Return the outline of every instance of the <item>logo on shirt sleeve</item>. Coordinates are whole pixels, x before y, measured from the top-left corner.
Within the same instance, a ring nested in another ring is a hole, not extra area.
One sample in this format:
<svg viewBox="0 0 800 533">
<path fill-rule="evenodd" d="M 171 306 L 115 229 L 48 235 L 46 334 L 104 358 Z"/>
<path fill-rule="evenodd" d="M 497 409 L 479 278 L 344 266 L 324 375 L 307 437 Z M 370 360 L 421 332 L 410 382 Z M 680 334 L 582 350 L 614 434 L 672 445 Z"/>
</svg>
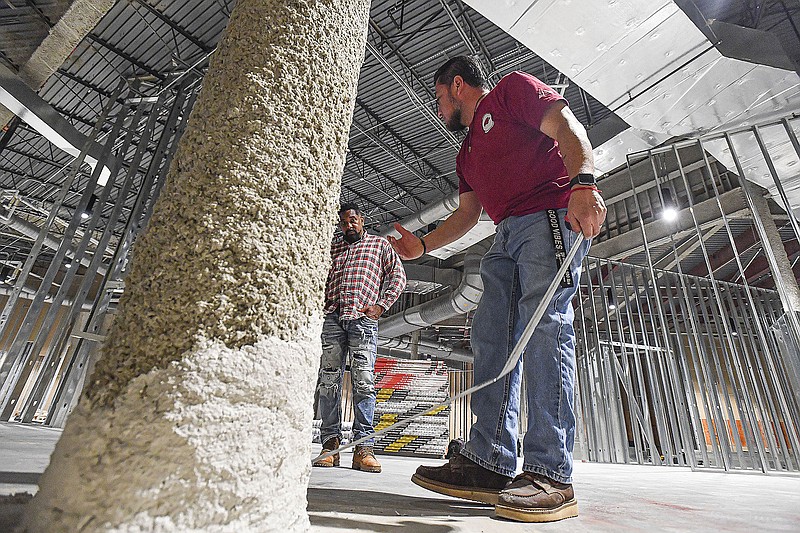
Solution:
<svg viewBox="0 0 800 533">
<path fill-rule="evenodd" d="M 490 113 L 486 113 L 482 118 L 482 128 L 484 133 L 488 133 L 494 125 L 493 117 Z"/>
</svg>

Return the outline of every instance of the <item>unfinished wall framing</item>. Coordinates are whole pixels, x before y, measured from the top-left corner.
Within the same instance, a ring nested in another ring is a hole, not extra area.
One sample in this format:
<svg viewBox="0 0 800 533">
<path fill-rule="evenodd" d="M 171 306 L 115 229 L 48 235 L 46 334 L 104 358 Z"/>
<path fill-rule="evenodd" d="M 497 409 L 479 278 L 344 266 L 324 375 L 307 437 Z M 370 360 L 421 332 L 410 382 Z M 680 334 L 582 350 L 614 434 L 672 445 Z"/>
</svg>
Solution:
<svg viewBox="0 0 800 533">
<path fill-rule="evenodd" d="M 767 205 L 766 190 L 738 177 L 760 167 L 768 170 L 760 179 L 770 179 L 784 205 L 788 205 L 774 161 L 778 158 L 800 161 L 800 145 L 797 141 L 798 119 L 786 120 L 680 143 L 628 156 L 631 196 L 616 200 L 635 204 L 626 220 L 611 218 L 612 231 L 601 242 L 601 247 L 623 237 L 612 230 L 615 225 L 639 224 L 640 248 L 631 247 L 622 261 L 587 259 L 582 277 L 581 302 L 577 304 L 578 360 L 584 455 L 594 461 L 740 470 L 800 471 L 800 331 L 797 312 L 797 283 L 792 268 L 798 262 L 800 228 L 792 209 L 782 211 L 778 204 Z M 783 141 L 768 145 L 759 139 L 764 128 L 783 132 Z M 650 168 L 650 179 L 641 180 L 638 171 Z M 709 153 L 718 154 L 726 166 L 718 165 Z M 668 208 L 677 210 L 674 218 L 663 217 Z"/>
</svg>

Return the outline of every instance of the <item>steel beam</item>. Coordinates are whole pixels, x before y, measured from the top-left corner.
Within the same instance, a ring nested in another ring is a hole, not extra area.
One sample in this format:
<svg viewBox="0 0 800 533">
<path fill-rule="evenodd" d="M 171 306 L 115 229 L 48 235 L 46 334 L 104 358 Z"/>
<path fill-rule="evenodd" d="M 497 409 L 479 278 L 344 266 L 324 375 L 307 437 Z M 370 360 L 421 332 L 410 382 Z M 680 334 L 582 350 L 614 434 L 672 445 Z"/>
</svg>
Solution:
<svg viewBox="0 0 800 533">
<path fill-rule="evenodd" d="M 148 3 L 144 0 L 136 0 L 136 4 L 141 6 L 165 24 L 172 30 L 176 32 L 205 53 L 211 52 L 212 48 L 190 33 L 187 29 L 183 28 L 160 11 Z"/>
<path fill-rule="evenodd" d="M 592 243 L 592 255 L 613 259 L 630 256 L 642 251 L 644 246 L 641 232 L 629 231 L 625 233 L 597 243 Z M 670 238 L 689 233 L 694 230 L 690 213 L 685 209 L 680 211 L 676 220 L 671 223 L 658 219 L 645 224 L 645 228 L 650 246 L 656 246 L 669 242 Z M 716 199 L 710 199 L 695 204 L 694 209 L 695 215 L 702 228 L 717 224 L 720 214 L 719 207 Z M 747 206 L 739 188 L 721 194 L 720 201 L 726 215 L 732 217 L 747 213 Z"/>
<path fill-rule="evenodd" d="M 74 157 L 81 153 L 80 147 L 87 145 L 86 155 L 83 160 L 93 168 L 97 165 L 102 148 L 93 141 L 89 142 L 85 136 L 79 132 L 46 102 L 31 89 L 17 76 L 5 67 L 0 66 L 0 103 L 34 128 L 49 141 Z M 104 164 L 99 183 L 103 185 L 110 175 L 110 170 Z"/>
</svg>

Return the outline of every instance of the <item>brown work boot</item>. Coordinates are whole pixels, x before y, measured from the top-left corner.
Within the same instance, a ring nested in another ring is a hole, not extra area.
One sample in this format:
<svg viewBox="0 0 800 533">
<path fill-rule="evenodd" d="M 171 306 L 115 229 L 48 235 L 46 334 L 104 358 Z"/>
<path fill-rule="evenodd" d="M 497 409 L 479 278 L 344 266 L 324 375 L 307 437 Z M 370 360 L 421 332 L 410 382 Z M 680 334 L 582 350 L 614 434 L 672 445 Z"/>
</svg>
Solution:
<svg viewBox="0 0 800 533">
<path fill-rule="evenodd" d="M 578 516 L 578 508 L 572 485 L 554 481 L 543 475 L 527 472 L 523 472 L 515 478 L 511 484 L 500 493 L 495 510 L 497 516 L 513 520 L 525 522 L 550 522 Z"/>
<path fill-rule="evenodd" d="M 416 484 L 427 489 L 438 493 L 493 505 L 497 504 L 499 492 L 511 481 L 511 477 L 498 474 L 475 463 L 461 454 L 457 454 L 445 465 L 438 467 L 420 466 L 410 480 Z"/>
<path fill-rule="evenodd" d="M 381 466 L 374 454 L 372 446 L 357 446 L 354 451 L 352 467 L 354 469 L 366 472 L 381 473 Z"/>
<path fill-rule="evenodd" d="M 326 458 L 316 460 L 311 464 L 316 467 L 330 467 L 339 466 L 340 462 L 340 453 L 336 453 Z M 340 446 L 340 437 L 331 437 L 323 445 L 320 455 L 336 449 Z"/>
</svg>

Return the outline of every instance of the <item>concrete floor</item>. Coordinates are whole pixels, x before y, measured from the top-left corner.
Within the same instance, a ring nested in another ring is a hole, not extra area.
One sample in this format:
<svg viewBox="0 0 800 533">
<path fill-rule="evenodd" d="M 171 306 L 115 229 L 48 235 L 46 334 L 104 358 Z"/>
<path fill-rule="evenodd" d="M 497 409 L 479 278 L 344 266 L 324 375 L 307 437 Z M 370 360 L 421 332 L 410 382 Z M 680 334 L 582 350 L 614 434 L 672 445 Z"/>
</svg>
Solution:
<svg viewBox="0 0 800 533">
<path fill-rule="evenodd" d="M 329 469 L 313 468 L 308 495 L 308 509 L 314 533 L 371 532 L 447 533 L 453 532 L 488 533 L 550 531 L 661 531 L 668 532 L 703 531 L 726 532 L 775 531 L 800 532 L 800 475 L 764 475 L 748 473 L 693 472 L 684 468 L 579 463 L 575 465 L 575 488 L 580 510 L 579 517 L 552 524 L 521 524 L 494 518 L 493 507 L 438 495 L 411 484 L 410 476 L 419 464 L 441 464 L 445 461 L 379 456 L 384 468 L 380 475 L 350 470 L 352 454 L 346 451 L 342 457 L 342 467 Z M 12 424 L 0 424 L 0 495 L 35 491 L 37 477 L 45 468 L 60 431 Z M 10 531 L 19 520 L 26 497 L 0 496 L 0 531 Z"/>
<path fill-rule="evenodd" d="M 313 470 L 308 496 L 312 531 L 329 533 L 345 531 L 407 531 L 416 533 L 481 532 L 499 533 L 545 531 L 616 531 L 660 531 L 669 532 L 704 531 L 727 532 L 772 531 L 800 532 L 800 477 L 789 475 L 766 475 L 744 473 L 696 472 L 683 468 L 577 463 L 575 467 L 575 488 L 580 513 L 578 517 L 551 524 L 522 524 L 494 518 L 493 507 L 438 495 L 410 483 L 410 477 L 419 464 L 443 464 L 444 461 L 378 456 L 384 467 L 382 474 L 367 474 L 350 469 L 352 454 L 344 453 L 340 468 Z"/>
<path fill-rule="evenodd" d="M 16 424 L 0 423 L 0 495 L 12 494 L 16 492 L 26 492 L 35 493 L 39 476 L 49 464 L 50 456 L 61 433 L 61 429 L 56 429 Z"/>
</svg>

